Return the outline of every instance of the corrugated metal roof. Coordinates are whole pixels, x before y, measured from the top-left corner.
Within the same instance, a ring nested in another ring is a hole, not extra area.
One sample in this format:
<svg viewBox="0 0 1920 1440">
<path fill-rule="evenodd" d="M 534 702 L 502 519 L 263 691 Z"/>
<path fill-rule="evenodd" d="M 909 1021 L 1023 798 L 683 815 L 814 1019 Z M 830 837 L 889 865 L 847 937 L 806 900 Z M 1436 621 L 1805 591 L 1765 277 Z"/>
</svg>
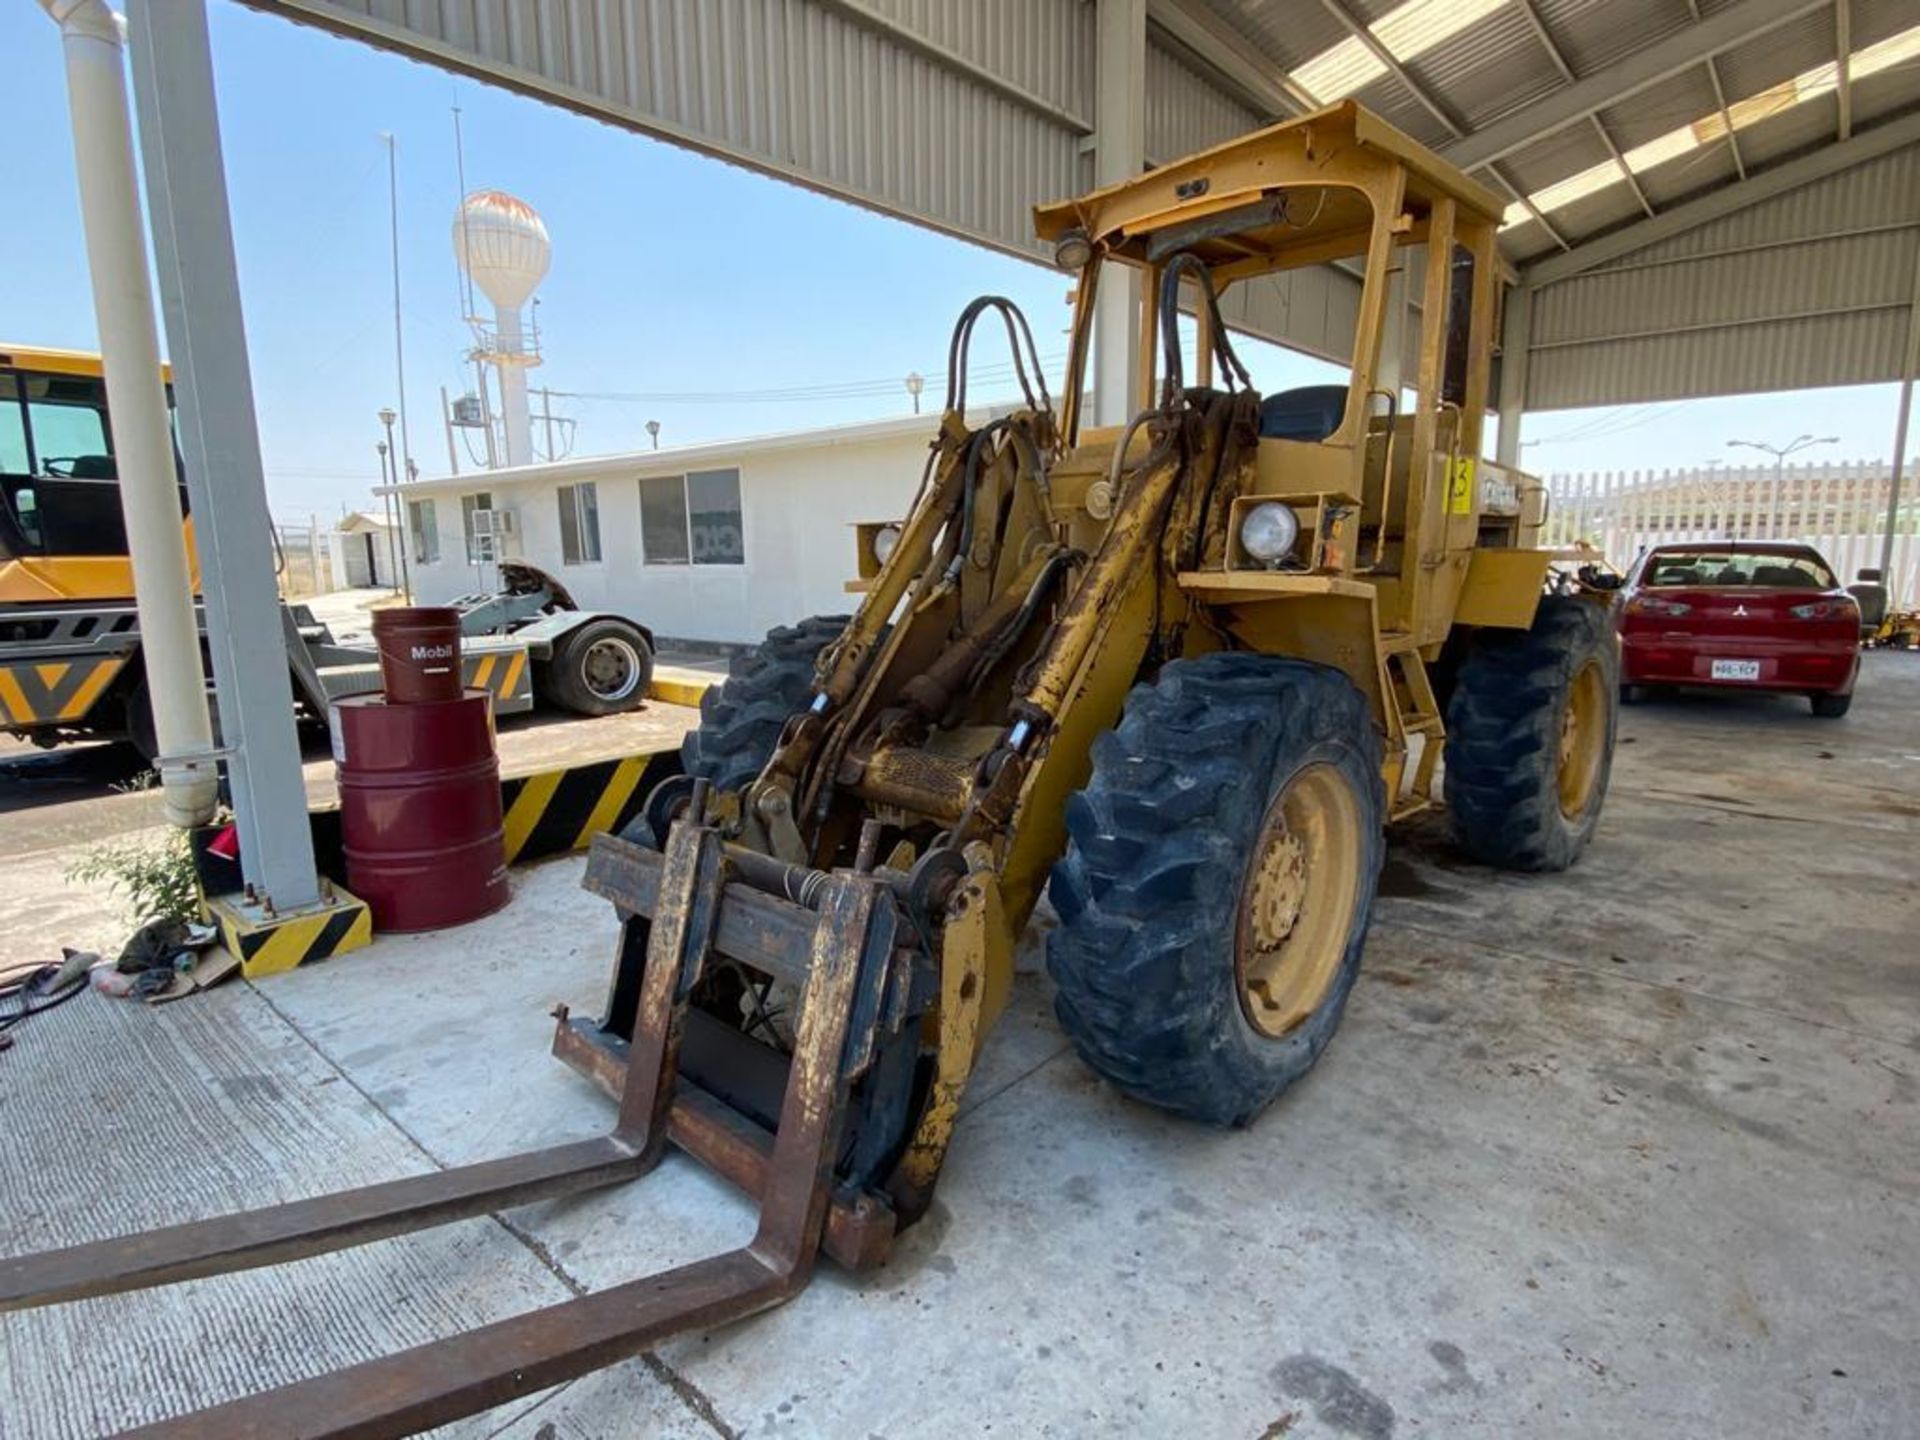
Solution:
<svg viewBox="0 0 1920 1440">
<path fill-rule="evenodd" d="M 248 0 L 257 7 L 317 22 L 1004 249 L 1031 255 L 1028 206 L 1082 188 L 1094 105 L 1097 7 L 1086 0 L 541 0 Z M 1531 0 L 1538 29 L 1518 0 L 1340 0 L 1394 55 L 1407 80 L 1382 69 L 1323 0 L 1148 0 L 1150 9 L 1201 12 L 1277 82 L 1306 73 L 1349 88 L 1393 123 L 1437 148 L 1459 143 L 1435 107 L 1468 134 L 1501 126 L 1499 172 L 1530 196 L 1592 171 L 1585 193 L 1561 198 L 1547 218 L 1571 247 L 1637 224 L 1645 213 L 1586 114 L 1553 109 L 1572 86 L 1593 105 L 1656 210 L 1683 204 L 1737 179 L 1713 87 L 1716 72 L 1734 116 L 1740 153 L 1750 174 L 1838 141 L 1835 4 L 1850 5 L 1852 51 L 1881 44 L 1886 67 L 1852 85 L 1854 132 L 1920 110 L 1920 57 L 1886 60 L 1885 43 L 1920 26 L 1915 0 L 1804 0 L 1805 12 L 1774 25 L 1802 0 Z M 1603 327 L 1675 297 L 1656 287 L 1562 314 L 1567 344 L 1543 350 L 1533 383 L 1560 403 L 1593 403 L 1623 386 L 1667 394 L 1724 393 L 1769 374 L 1863 374 L 1879 363 L 1885 318 L 1862 310 L 1791 321 L 1766 308 L 1780 296 L 1750 295 L 1738 316 L 1734 286 L 1786 281 L 1786 275 L 1718 258 L 1703 263 L 1689 301 L 1743 332 L 1696 331 L 1660 342 L 1620 341 Z M 1210 63 L 1154 42 L 1149 46 L 1145 118 L 1150 156 L 1166 159 L 1266 120 Z M 1318 272 L 1240 302 L 1265 332 L 1325 354 L 1350 344 L 1351 281 Z M 1506 232 L 1508 258 L 1525 262 L 1559 247 L 1531 220 Z M 1764 361 L 1741 352 L 1783 349 L 1793 340 L 1826 350 Z M 1604 352 L 1587 391 L 1575 384 L 1578 354 Z"/>
<path fill-rule="evenodd" d="M 1577 75 L 1589 74 L 1693 23 L 1685 0 L 1533 0 L 1538 11 L 1560 45 Z"/>
<path fill-rule="evenodd" d="M 1637 268 L 1763 245 L 1782 245 L 1814 240 L 1844 230 L 1920 224 L 1920 148 L 1909 148 L 1839 173 L 1780 196 L 1767 203 L 1697 227 L 1608 263 L 1594 273 Z"/>
<path fill-rule="evenodd" d="M 1762 336 L 1750 328 L 1679 332 L 1623 343 L 1547 349 L 1532 357 L 1529 367 L 1528 408 L 1551 409 L 1631 403 L 1883 381 L 1896 371 L 1906 329 L 1905 311 L 1883 311 L 1860 315 L 1834 315 L 1773 323 Z"/>
<path fill-rule="evenodd" d="M 1149 42 L 1146 60 L 1145 142 L 1148 159 L 1162 164 L 1260 128 L 1270 121 L 1210 83 L 1166 46 Z"/>
</svg>

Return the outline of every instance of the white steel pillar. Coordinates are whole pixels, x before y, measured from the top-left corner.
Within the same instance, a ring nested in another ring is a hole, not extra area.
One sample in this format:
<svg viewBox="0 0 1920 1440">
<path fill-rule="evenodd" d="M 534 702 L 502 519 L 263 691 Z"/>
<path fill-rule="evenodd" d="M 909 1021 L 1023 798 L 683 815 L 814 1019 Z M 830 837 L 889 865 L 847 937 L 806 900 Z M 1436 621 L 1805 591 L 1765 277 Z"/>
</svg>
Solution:
<svg viewBox="0 0 1920 1440">
<path fill-rule="evenodd" d="M 1913 596 L 1900 596 L 1892 568 L 1896 533 L 1900 516 L 1900 501 L 1916 374 L 1920 371 L 1920 251 L 1916 251 L 1916 264 L 1897 411 L 1885 529 L 1879 560 L 1883 583 L 1895 591 L 1895 599 L 1911 605 Z"/>
<path fill-rule="evenodd" d="M 112 429 L 119 495 L 125 521 L 148 694 L 162 766 L 162 798 L 168 821 L 182 828 L 202 824 L 214 816 L 218 786 L 197 630 L 148 266 L 143 244 L 119 21 L 103 0 L 41 0 L 62 31 L 79 190 Z"/>
<path fill-rule="evenodd" d="M 1522 284 L 1507 290 L 1502 328 L 1500 389 L 1498 411 L 1499 421 L 1496 458 L 1501 465 L 1517 467 L 1519 462 L 1529 355 L 1529 342 L 1533 288 Z"/>
<path fill-rule="evenodd" d="M 305 908 L 320 901 L 293 709 L 293 700 L 236 272 L 204 0 L 129 0 L 132 57 L 152 234 L 175 378 L 178 413 L 196 527 L 209 650 L 213 663 L 244 877 L 278 913 Z"/>
<path fill-rule="evenodd" d="M 1145 167 L 1145 130 L 1144 107 L 1147 0 L 1097 0 L 1094 180 L 1098 187 L 1137 177 Z M 1098 425 L 1124 424 L 1134 412 L 1134 371 L 1143 358 L 1139 354 L 1141 286 L 1139 272 L 1129 265 L 1109 264 L 1101 268 L 1095 306 L 1093 371 L 1094 417 Z"/>
</svg>

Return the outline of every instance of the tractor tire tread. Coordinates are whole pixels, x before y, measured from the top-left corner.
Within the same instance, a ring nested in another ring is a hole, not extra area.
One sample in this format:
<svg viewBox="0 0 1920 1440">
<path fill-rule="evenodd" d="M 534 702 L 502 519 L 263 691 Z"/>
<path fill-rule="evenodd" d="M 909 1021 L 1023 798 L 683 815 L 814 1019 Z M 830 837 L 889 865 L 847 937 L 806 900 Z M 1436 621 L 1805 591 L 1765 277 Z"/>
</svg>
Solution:
<svg viewBox="0 0 1920 1440">
<path fill-rule="evenodd" d="M 1235 651 L 1171 662 L 1130 694 L 1120 724 L 1093 744 L 1093 776 L 1066 804 L 1067 848 L 1051 874 L 1050 895 L 1061 922 L 1047 940 L 1057 1017 L 1084 1061 L 1135 1099 L 1204 1121 L 1230 1125 L 1247 1124 L 1311 1067 L 1333 1034 L 1356 972 L 1384 848 L 1380 740 L 1364 700 L 1341 673 L 1304 662 Z M 1234 950 L 1242 873 L 1275 789 L 1298 765 L 1318 760 L 1341 765 L 1363 798 L 1363 875 L 1355 925 L 1338 974 L 1321 1005 L 1293 1034 L 1278 1040 L 1256 1032 L 1242 1010 Z"/>
</svg>

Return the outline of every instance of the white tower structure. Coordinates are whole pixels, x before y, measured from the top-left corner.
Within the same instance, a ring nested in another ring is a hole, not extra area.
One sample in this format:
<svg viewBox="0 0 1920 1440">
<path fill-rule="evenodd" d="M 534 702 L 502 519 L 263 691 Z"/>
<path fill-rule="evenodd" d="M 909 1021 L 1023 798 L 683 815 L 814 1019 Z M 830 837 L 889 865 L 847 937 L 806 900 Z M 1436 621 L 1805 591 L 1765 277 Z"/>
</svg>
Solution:
<svg viewBox="0 0 1920 1440">
<path fill-rule="evenodd" d="M 481 316 L 469 315 L 478 342 L 473 358 L 495 367 L 500 387 L 505 464 L 512 466 L 533 462 L 525 370 L 541 362 L 536 336 L 530 345 L 522 324 L 522 311 L 550 267 L 551 247 L 547 229 L 536 211 L 522 200 L 497 190 L 481 190 L 465 196 L 454 220 L 452 240 L 462 269 L 495 307 L 491 328 Z"/>
</svg>

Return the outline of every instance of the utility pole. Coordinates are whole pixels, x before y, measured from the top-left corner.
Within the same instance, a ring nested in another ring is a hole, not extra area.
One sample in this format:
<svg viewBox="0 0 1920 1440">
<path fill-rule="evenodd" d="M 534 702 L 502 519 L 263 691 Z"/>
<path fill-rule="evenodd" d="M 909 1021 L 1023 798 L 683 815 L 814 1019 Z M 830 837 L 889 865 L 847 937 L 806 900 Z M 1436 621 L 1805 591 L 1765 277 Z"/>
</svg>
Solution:
<svg viewBox="0 0 1920 1440">
<path fill-rule="evenodd" d="M 392 132 L 383 132 L 389 159 L 390 226 L 396 377 L 399 411 L 401 447 L 396 457 L 411 459 L 410 442 L 407 415 L 402 326 L 401 284 L 397 188 L 397 142 Z"/>
</svg>

